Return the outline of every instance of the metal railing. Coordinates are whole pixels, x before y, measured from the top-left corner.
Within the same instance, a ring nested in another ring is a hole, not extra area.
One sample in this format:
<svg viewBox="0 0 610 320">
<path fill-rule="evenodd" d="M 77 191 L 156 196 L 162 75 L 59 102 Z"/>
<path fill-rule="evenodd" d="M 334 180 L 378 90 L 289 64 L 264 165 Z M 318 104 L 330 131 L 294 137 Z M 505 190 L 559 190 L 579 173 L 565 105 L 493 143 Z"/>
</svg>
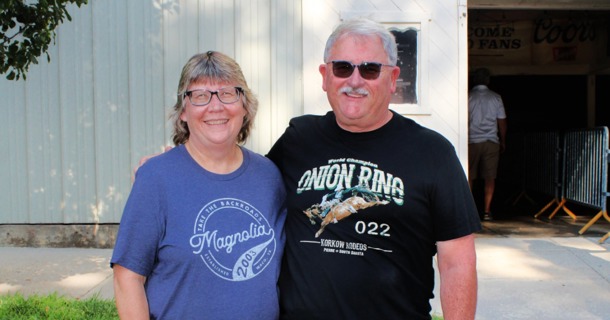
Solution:
<svg viewBox="0 0 610 320">
<path fill-rule="evenodd" d="M 610 222 L 610 217 L 607 212 L 608 153 L 608 127 L 600 127 L 591 129 L 574 130 L 566 132 L 562 135 L 558 132 L 532 133 L 527 135 L 524 140 L 523 183 L 523 188 L 552 196 L 553 200 L 543 207 L 535 216 L 537 218 L 553 205 L 558 204 L 548 218 L 551 219 L 561 209 L 575 220 L 577 216 L 566 207 L 567 202 L 573 202 L 600 210 L 578 233 L 583 234 L 589 227 L 602 217 Z M 599 241 L 603 242 L 610 236 L 610 232 Z"/>
<path fill-rule="evenodd" d="M 593 129 L 567 132 L 564 136 L 564 181 L 563 192 L 565 198 L 578 203 L 601 209 L 606 209 L 607 190 L 608 144 L 608 129 L 605 127 Z"/>
</svg>

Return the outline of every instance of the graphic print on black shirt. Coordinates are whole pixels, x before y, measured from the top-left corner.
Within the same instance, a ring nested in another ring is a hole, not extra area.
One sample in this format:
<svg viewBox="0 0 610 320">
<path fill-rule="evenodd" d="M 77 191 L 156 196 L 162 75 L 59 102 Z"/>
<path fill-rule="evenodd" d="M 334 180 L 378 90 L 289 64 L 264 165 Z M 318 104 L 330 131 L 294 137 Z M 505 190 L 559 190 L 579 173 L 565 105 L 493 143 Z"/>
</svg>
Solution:
<svg viewBox="0 0 610 320">
<path fill-rule="evenodd" d="M 375 206 L 384 206 L 393 202 L 401 207 L 404 202 L 404 185 L 402 180 L 392 174 L 379 169 L 378 165 L 370 162 L 351 158 L 342 158 L 338 159 L 329 159 L 328 164 L 307 170 L 302 175 L 298 183 L 297 190 L 298 194 L 309 191 L 331 191 L 323 196 L 320 201 L 302 211 L 313 225 L 320 221 L 320 227 L 315 234 L 315 238 L 319 238 L 326 228 L 331 228 L 330 224 L 336 224 L 353 214 L 367 214 L 367 208 Z M 390 225 L 386 225 L 378 227 L 382 235 L 389 236 Z M 330 246 L 340 249 L 344 249 L 344 243 Z M 320 239 L 320 245 L 324 246 L 325 239 Z M 335 253 L 335 250 L 324 249 L 328 252 Z M 366 225 L 356 228 L 367 229 Z M 337 253 L 349 253 L 341 250 Z"/>
<path fill-rule="evenodd" d="M 323 232 L 325 227 L 330 223 L 337 223 L 341 220 L 357 212 L 362 209 L 377 205 L 386 205 L 390 201 L 378 199 L 380 195 L 371 191 L 367 185 L 358 185 L 358 186 L 345 189 L 338 187 L 335 192 L 324 195 L 321 202 L 313 205 L 303 212 L 309 219 L 312 224 L 316 224 L 316 218 L 321 221 L 320 229 L 316 232 L 315 237 L 318 238 Z"/>
</svg>

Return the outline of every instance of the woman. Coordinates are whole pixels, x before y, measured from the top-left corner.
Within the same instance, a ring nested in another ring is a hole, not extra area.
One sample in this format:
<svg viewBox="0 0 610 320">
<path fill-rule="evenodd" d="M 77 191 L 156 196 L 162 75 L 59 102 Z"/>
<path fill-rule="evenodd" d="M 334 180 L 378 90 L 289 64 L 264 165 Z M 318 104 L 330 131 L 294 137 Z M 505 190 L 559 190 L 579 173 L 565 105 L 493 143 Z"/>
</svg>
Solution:
<svg viewBox="0 0 610 320">
<path fill-rule="evenodd" d="M 284 244 L 283 225 L 286 213 L 284 206 L 285 193 L 280 173 L 271 161 L 241 146 L 249 135 L 257 109 L 257 100 L 248 87 L 239 65 L 231 58 L 218 52 L 209 51 L 192 57 L 183 68 L 178 88 L 178 98 L 170 117 L 174 125 L 173 136 L 175 148 L 149 160 L 138 169 L 135 181 L 123 214 L 111 263 L 113 268 L 116 305 L 121 319 L 277 319 L 278 315 L 277 281 Z"/>
</svg>

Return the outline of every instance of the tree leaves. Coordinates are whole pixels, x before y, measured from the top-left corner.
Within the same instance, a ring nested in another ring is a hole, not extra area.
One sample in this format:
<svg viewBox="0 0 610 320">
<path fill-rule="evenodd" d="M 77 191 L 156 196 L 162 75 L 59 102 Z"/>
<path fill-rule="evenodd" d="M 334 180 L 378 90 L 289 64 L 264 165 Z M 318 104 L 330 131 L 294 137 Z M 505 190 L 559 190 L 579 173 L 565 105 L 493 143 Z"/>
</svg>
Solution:
<svg viewBox="0 0 610 320">
<path fill-rule="evenodd" d="M 71 22 L 71 17 L 65 7 L 73 2 L 79 7 L 83 4 L 87 4 L 88 0 L 40 0 L 35 3 L 31 1 L 17 0 L 0 0 L 0 7 L 0 50 L 0 73 L 5 74 L 7 79 L 12 80 L 26 79 L 26 75 L 31 63 L 38 64 L 38 57 L 45 53 L 49 62 L 51 57 L 47 52 L 50 44 L 55 41 L 55 29 L 66 19 Z"/>
</svg>

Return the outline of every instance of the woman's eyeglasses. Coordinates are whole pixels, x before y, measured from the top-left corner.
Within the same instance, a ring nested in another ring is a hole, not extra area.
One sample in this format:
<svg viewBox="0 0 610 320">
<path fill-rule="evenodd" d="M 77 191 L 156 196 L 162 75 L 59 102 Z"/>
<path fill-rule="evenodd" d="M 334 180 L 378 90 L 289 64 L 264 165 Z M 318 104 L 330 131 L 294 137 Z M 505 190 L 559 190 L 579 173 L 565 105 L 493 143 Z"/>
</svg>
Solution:
<svg viewBox="0 0 610 320">
<path fill-rule="evenodd" d="M 230 104 L 238 101 L 243 90 L 241 87 L 225 87 L 227 88 L 222 88 L 217 91 L 203 90 L 193 90 L 187 91 L 183 93 L 183 98 L 188 97 L 192 105 L 197 106 L 204 106 L 210 103 L 213 95 L 216 95 L 220 102 L 226 104 Z"/>
<path fill-rule="evenodd" d="M 375 62 L 363 62 L 358 65 L 353 64 L 347 61 L 334 60 L 329 63 L 332 63 L 332 68 L 334 76 L 341 78 L 347 78 L 351 76 L 355 68 L 358 68 L 360 75 L 363 79 L 370 80 L 374 80 L 378 78 L 381 72 L 382 66 L 394 66 Z"/>
</svg>

